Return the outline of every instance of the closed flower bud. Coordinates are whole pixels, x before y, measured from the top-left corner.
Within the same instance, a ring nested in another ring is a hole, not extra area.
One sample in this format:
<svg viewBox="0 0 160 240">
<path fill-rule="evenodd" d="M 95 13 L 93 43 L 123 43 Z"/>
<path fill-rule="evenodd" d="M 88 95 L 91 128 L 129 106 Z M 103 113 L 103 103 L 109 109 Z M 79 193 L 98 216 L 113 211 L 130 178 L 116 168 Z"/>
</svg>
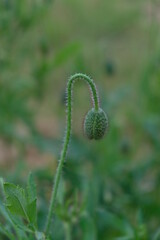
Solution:
<svg viewBox="0 0 160 240">
<path fill-rule="evenodd" d="M 89 139 L 93 139 L 97 140 L 103 138 L 104 135 L 108 127 L 108 118 L 104 111 L 100 108 L 96 111 L 93 107 L 87 114 L 85 118 L 84 125 L 84 130 L 85 134 Z"/>
</svg>

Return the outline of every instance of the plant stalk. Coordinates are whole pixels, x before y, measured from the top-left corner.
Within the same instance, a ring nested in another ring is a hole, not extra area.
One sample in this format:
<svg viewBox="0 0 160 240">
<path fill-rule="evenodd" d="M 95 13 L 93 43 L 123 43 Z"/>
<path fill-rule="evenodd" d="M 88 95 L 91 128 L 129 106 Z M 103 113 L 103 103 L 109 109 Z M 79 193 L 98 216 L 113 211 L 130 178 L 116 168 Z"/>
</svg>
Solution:
<svg viewBox="0 0 160 240">
<path fill-rule="evenodd" d="M 63 166 L 66 156 L 70 139 L 71 134 L 72 116 L 72 87 L 75 81 L 76 80 L 81 79 L 86 81 L 90 87 L 92 95 L 93 100 L 93 104 L 96 111 L 98 111 L 99 107 L 99 102 L 97 90 L 95 85 L 92 79 L 86 75 L 85 74 L 77 73 L 70 77 L 67 86 L 67 122 L 66 133 L 65 135 L 63 148 L 61 154 L 56 173 L 53 185 L 50 204 L 48 214 L 45 228 L 45 232 L 46 236 L 48 236 L 50 229 L 51 222 L 53 213 L 54 211 L 57 193 L 61 175 L 62 170 Z"/>
</svg>

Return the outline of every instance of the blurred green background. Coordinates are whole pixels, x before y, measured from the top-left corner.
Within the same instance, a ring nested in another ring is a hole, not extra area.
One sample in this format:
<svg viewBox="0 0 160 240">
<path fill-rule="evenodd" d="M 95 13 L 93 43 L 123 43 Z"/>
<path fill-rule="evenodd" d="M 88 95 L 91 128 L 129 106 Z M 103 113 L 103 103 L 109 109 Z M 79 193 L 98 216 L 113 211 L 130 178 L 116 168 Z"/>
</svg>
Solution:
<svg viewBox="0 0 160 240">
<path fill-rule="evenodd" d="M 160 31 L 160 0 L 54 0 L 0 0 L 0 174 L 8 181 L 21 185 L 25 184 L 28 173 L 32 170 L 38 186 L 38 204 L 39 226 L 42 230 L 46 217 L 52 183 L 61 149 L 63 136 L 65 129 L 65 106 L 66 96 L 65 89 L 68 77 L 76 72 L 86 73 L 94 79 L 99 92 L 101 105 L 108 114 L 109 118 L 109 131 L 102 141 L 89 141 L 83 136 L 82 125 L 85 114 L 91 106 L 88 90 L 84 82 L 77 82 L 74 87 L 73 124 L 72 138 L 65 165 L 59 191 L 56 212 L 56 218 L 53 224 L 54 240 L 69 239 L 69 234 L 73 240 L 123 240 L 144 240 L 151 239 L 156 240 L 160 239 Z M 5 224 L 2 213 L 0 213 L 1 222 Z M 0 239 L 6 239 L 2 234 Z"/>
</svg>

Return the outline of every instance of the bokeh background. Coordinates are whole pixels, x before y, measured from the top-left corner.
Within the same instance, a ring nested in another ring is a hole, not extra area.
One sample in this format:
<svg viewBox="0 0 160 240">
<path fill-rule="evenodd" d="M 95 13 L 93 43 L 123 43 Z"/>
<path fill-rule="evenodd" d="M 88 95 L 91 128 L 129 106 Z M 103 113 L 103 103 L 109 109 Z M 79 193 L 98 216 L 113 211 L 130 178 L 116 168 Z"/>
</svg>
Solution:
<svg viewBox="0 0 160 240">
<path fill-rule="evenodd" d="M 85 82 L 76 82 L 74 89 L 73 120 L 72 138 L 65 165 L 59 191 L 56 212 L 56 217 L 53 226 L 55 240 L 67 239 L 70 234 L 74 240 L 104 240 L 108 239 L 125 240 L 133 239 L 144 240 L 151 239 L 156 240 L 160 239 L 160 31 L 160 0 L 54 0 L 0 0 L 0 175 L 6 180 L 21 185 L 25 185 L 28 173 L 32 171 L 35 177 L 38 188 L 38 203 L 39 227 L 43 230 L 53 180 L 62 145 L 66 122 L 65 109 L 66 94 L 65 89 L 68 77 L 77 72 L 86 73 L 94 79 L 99 92 L 101 105 L 108 114 L 109 118 L 109 130 L 103 141 L 88 141 L 84 136 L 82 128 L 85 114 L 91 107 L 91 102 Z"/>
</svg>

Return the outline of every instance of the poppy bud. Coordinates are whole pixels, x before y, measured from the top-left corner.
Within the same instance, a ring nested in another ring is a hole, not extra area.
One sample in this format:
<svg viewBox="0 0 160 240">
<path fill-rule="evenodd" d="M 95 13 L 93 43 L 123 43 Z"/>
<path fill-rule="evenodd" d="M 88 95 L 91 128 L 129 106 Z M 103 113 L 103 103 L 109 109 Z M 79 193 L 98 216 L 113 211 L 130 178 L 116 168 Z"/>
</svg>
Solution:
<svg viewBox="0 0 160 240">
<path fill-rule="evenodd" d="M 104 111 L 100 108 L 98 109 L 100 110 L 95 110 L 93 107 L 87 114 L 85 118 L 84 125 L 84 130 L 85 134 L 89 139 L 93 139 L 97 140 L 103 138 L 104 135 L 108 127 L 108 118 Z"/>
</svg>

